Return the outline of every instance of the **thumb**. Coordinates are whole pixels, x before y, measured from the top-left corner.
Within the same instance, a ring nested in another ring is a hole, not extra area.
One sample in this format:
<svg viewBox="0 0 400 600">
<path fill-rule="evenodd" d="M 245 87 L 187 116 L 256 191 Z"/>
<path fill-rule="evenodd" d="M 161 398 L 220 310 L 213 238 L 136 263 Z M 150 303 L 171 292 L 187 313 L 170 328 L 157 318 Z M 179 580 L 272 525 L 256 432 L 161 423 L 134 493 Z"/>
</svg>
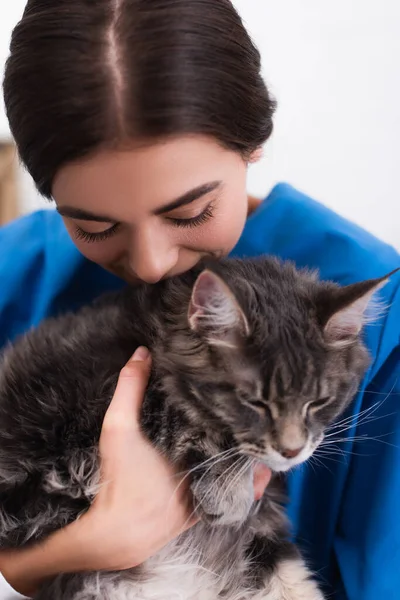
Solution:
<svg viewBox="0 0 400 600">
<path fill-rule="evenodd" d="M 260 463 L 255 466 L 254 472 L 254 492 L 255 500 L 260 500 L 264 493 L 266 488 L 270 481 L 272 474 L 270 470 L 266 465 Z"/>
<path fill-rule="evenodd" d="M 134 354 L 121 371 L 119 377 L 115 392 L 105 416 L 103 424 L 103 429 L 115 428 L 122 429 L 132 429 L 132 426 L 139 428 L 139 421 L 140 411 L 149 377 L 151 364 L 151 357 L 147 348 L 139 347 Z"/>
</svg>

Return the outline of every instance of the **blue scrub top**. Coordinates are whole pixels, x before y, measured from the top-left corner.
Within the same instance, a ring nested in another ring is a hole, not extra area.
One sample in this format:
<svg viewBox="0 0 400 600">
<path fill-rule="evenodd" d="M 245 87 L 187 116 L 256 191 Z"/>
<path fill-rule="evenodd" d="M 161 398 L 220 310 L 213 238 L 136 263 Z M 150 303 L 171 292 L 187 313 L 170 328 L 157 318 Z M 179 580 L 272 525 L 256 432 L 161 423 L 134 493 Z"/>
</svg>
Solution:
<svg viewBox="0 0 400 600">
<path fill-rule="evenodd" d="M 289 512 L 293 527 L 293 534 L 310 564 L 336 600 L 400 600 L 400 274 L 396 274 L 380 293 L 388 308 L 378 323 L 367 326 L 364 335 L 373 361 L 356 397 L 347 413 L 349 428 L 340 435 L 338 454 L 299 467 L 289 475 Z M 0 229 L 0 346 L 49 316 L 76 309 L 103 292 L 122 288 L 122 282 L 81 256 L 71 241 L 58 214 L 54 211 L 40 211 L 18 220 Z M 293 261 L 298 265 L 318 269 L 322 278 L 345 284 L 368 278 L 380 277 L 400 266 L 400 256 L 394 249 L 286 184 L 278 184 L 250 217 L 233 255 L 247 258 L 269 253 Z"/>
</svg>

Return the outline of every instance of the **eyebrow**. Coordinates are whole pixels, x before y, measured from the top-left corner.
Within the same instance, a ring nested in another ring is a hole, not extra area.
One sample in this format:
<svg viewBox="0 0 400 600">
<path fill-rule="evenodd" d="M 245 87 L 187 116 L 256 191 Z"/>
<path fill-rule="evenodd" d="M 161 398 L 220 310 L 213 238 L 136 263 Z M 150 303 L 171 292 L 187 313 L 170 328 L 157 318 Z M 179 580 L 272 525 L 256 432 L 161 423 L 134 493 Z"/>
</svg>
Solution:
<svg viewBox="0 0 400 600">
<path fill-rule="evenodd" d="M 181 196 L 165 205 L 153 211 L 155 215 L 161 215 L 172 211 L 183 206 L 185 206 L 195 201 L 217 189 L 222 186 L 222 181 L 213 181 L 199 186 L 187 192 Z M 116 221 L 108 216 L 95 214 L 85 210 L 68 206 L 58 206 L 57 210 L 62 216 L 80 220 L 110 223 L 116 223 Z"/>
</svg>

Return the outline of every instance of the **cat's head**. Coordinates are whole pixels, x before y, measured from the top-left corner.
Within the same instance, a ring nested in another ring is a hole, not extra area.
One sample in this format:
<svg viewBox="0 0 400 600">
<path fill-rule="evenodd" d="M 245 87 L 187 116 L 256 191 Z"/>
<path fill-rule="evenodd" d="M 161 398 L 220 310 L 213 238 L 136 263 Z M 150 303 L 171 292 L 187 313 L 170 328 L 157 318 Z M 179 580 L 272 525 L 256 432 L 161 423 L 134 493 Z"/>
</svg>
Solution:
<svg viewBox="0 0 400 600">
<path fill-rule="evenodd" d="M 369 361 L 368 354 L 360 336 L 374 294 L 388 278 L 365 281 L 344 287 L 318 281 L 316 275 L 298 271 L 291 265 L 268 259 L 254 261 L 228 261 L 201 272 L 193 287 L 184 323 L 171 335 L 164 360 L 173 365 L 175 383 L 184 394 L 192 398 L 190 409 L 200 420 L 230 437 L 243 453 L 258 458 L 275 471 L 285 471 L 309 458 L 323 438 L 324 433 L 355 395 Z"/>
</svg>

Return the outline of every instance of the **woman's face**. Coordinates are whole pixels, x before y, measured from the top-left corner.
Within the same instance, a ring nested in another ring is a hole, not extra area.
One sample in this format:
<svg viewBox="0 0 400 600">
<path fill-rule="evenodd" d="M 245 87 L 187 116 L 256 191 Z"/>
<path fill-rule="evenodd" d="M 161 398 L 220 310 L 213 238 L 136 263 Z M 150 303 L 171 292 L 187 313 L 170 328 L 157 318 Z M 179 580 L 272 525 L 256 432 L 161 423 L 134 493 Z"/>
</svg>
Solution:
<svg viewBox="0 0 400 600">
<path fill-rule="evenodd" d="M 123 151 L 112 150 L 101 152 L 87 159 L 68 164 L 58 172 L 53 185 L 53 196 L 71 237 L 82 254 L 115 274 L 132 283 L 143 281 L 151 283 L 184 272 L 192 267 L 204 256 L 220 257 L 229 253 L 236 244 L 243 230 L 248 208 L 246 189 L 247 164 L 237 153 L 224 149 L 211 138 L 200 136 L 189 136 L 169 140 L 145 147 Z"/>
</svg>

